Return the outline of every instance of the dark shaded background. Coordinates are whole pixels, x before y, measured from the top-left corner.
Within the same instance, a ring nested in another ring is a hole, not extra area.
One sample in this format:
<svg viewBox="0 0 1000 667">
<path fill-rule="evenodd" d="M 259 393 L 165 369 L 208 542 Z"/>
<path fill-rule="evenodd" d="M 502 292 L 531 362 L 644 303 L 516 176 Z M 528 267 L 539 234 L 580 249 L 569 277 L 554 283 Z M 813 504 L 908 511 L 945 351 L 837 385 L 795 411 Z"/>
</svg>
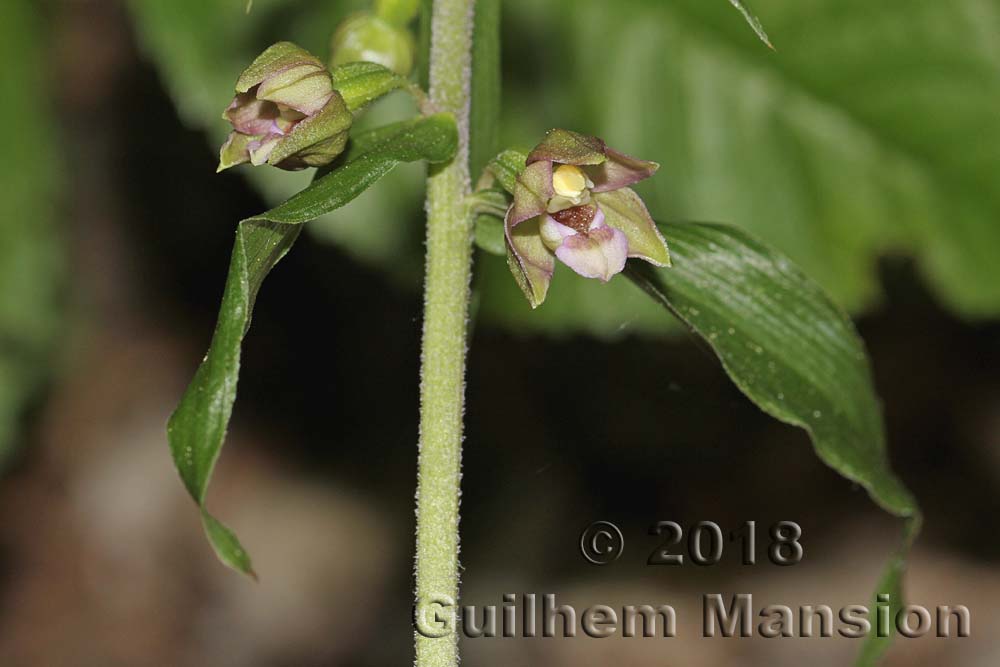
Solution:
<svg viewBox="0 0 1000 667">
<path fill-rule="evenodd" d="M 126 14 L 116 2 L 55 3 L 46 8 L 59 87 L 57 102 L 69 192 L 60 205 L 71 262 L 64 298 L 72 314 L 57 351 L 59 369 L 23 419 L 23 443 L 0 483 L 0 660 L 5 665 L 380 665 L 410 662 L 410 605 L 420 300 L 416 284 L 403 285 L 306 235 L 264 287 L 246 345 L 233 430 L 212 491 L 211 504 L 242 537 L 262 578 L 256 587 L 217 565 L 169 461 L 163 426 L 210 338 L 236 220 L 266 206 L 239 174 L 214 175 L 215 155 L 205 136 L 182 125 L 153 67 L 138 53 Z M 804 433 L 773 422 L 742 398 L 707 351 L 692 338 L 596 340 L 583 335 L 551 339 L 480 326 L 474 330 L 470 362 L 463 492 L 463 589 L 467 602 L 498 605 L 503 592 L 551 593 L 577 605 L 674 603 L 682 620 L 677 640 L 465 640 L 466 664 L 635 665 L 845 665 L 858 646 L 849 640 L 698 640 L 701 593 L 754 592 L 759 604 L 865 604 L 901 527 L 855 487 L 818 462 Z M 973 611 L 972 639 L 898 641 L 887 665 L 998 665 L 1000 550 L 995 518 L 1000 510 L 1000 325 L 961 321 L 938 306 L 905 256 L 886 256 L 879 268 L 884 304 L 857 322 L 870 350 L 886 414 L 893 465 L 921 502 L 928 518 L 907 578 L 911 599 L 926 606 L 963 603 Z M 733 547 L 717 568 L 655 568 L 643 564 L 658 542 L 646 530 L 661 518 L 686 524 L 713 519 L 725 529 L 791 519 L 803 525 L 806 560 L 796 567 L 742 566 Z M 588 565 L 576 551 L 580 529 L 596 519 L 614 520 L 625 532 L 623 560 L 603 569 Z M 514 59 L 508 77 L 531 65 Z"/>
</svg>

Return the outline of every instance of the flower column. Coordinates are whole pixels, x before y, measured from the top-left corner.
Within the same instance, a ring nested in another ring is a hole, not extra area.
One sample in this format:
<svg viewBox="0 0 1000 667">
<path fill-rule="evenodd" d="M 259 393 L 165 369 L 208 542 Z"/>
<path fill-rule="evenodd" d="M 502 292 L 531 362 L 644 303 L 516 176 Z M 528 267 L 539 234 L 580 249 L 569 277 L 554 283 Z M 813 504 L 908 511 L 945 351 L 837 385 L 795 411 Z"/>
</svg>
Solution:
<svg viewBox="0 0 1000 667">
<path fill-rule="evenodd" d="M 474 0 L 433 0 L 430 66 L 430 103 L 439 111 L 455 114 L 460 142 L 453 162 L 432 172 L 428 181 L 427 208 L 427 246 L 421 380 L 421 415 L 417 496 L 416 595 L 418 603 L 443 596 L 458 599 L 458 553 L 459 495 L 467 322 L 470 293 L 472 245 L 472 221 L 464 201 L 471 188 L 468 168 L 471 55 Z M 457 633 L 452 629 L 445 637 L 431 638 L 415 633 L 416 663 L 417 667 L 455 667 L 458 663 Z"/>
</svg>

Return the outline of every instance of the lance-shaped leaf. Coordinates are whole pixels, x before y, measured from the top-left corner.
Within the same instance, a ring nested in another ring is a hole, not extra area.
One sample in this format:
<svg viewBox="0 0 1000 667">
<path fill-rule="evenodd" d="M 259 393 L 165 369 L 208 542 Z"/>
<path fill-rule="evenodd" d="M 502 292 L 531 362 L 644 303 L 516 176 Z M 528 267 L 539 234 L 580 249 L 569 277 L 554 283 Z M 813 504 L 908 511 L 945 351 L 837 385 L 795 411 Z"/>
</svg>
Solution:
<svg viewBox="0 0 1000 667">
<path fill-rule="evenodd" d="M 850 320 L 811 279 L 784 257 L 735 228 L 718 225 L 686 223 L 660 226 L 671 248 L 673 268 L 659 269 L 640 262 L 631 262 L 625 273 L 639 286 L 706 340 L 737 387 L 764 411 L 779 420 L 806 429 L 820 458 L 843 476 L 863 486 L 874 501 L 891 514 L 908 520 L 902 547 L 879 584 L 879 591 L 890 594 L 898 605 L 904 555 L 919 526 L 920 516 L 915 500 L 891 470 L 887 457 L 884 428 L 865 350 Z M 871 665 L 888 643 L 885 638 L 871 637 L 866 645 L 860 665 Z"/>
<path fill-rule="evenodd" d="M 342 206 L 359 195 L 399 163 L 423 160 L 436 163 L 449 160 L 454 154 L 457 142 L 455 123 L 450 115 L 440 114 L 386 126 L 356 137 L 342 163 L 318 178 L 307 188 L 272 210 L 242 221 L 238 227 L 228 275 L 215 332 L 208 352 L 168 424 L 168 438 L 174 462 L 187 489 L 201 509 L 204 529 L 221 562 L 243 573 L 253 575 L 250 559 L 233 533 L 206 511 L 205 506 L 207 486 L 224 440 L 236 394 L 242 340 L 249 326 L 253 305 L 264 278 L 295 242 L 303 223 Z"/>
</svg>

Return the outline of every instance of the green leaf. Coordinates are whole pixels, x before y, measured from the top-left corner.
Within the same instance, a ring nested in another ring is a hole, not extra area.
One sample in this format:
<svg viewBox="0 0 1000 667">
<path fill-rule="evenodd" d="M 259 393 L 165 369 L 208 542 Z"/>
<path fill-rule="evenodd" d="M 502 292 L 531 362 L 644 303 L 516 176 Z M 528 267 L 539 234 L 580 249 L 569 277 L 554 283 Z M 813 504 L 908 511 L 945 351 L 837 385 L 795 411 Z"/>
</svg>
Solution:
<svg viewBox="0 0 1000 667">
<path fill-rule="evenodd" d="M 451 115 L 439 114 L 380 128 L 356 137 L 340 165 L 315 180 L 308 188 L 268 212 L 246 219 L 239 224 L 218 320 L 209 350 L 168 424 L 168 438 L 174 462 L 188 491 L 201 508 L 206 535 L 222 562 L 243 573 L 252 574 L 250 560 L 233 533 L 210 515 L 205 508 L 206 492 L 214 466 L 222 447 L 236 395 L 242 340 L 249 326 L 253 305 L 264 278 L 294 244 L 303 223 L 346 204 L 401 162 L 419 161 L 444 162 L 454 155 L 458 135 Z"/>
<path fill-rule="evenodd" d="M 470 172 L 475 180 L 498 150 L 501 103 L 501 51 L 500 32 L 501 0 L 476 0 L 473 33 L 473 52 L 471 88 L 470 131 Z"/>
<path fill-rule="evenodd" d="M 747 22 L 761 40 L 770 48 L 774 48 L 769 39 L 760 21 L 748 8 L 742 0 L 729 0 L 732 5 L 741 13 Z"/>
<path fill-rule="evenodd" d="M 886 566 L 877 586 L 872 608 L 877 608 L 879 601 L 877 597 L 881 594 L 889 595 L 890 604 L 889 611 L 889 619 L 895 619 L 904 606 L 903 577 L 905 573 L 907 555 L 921 528 L 921 516 L 916 514 L 905 524 L 902 544 Z M 889 647 L 897 630 L 895 623 L 890 623 L 888 636 L 880 637 L 875 633 L 869 635 L 862 647 L 855 667 L 876 667 L 881 657 Z"/>
<path fill-rule="evenodd" d="M 25 404 L 35 396 L 58 358 L 56 344 L 65 331 L 60 293 L 65 275 L 63 236 L 58 214 L 63 177 L 57 146 L 60 131 L 54 116 L 52 78 L 47 67 L 50 54 L 44 21 L 45 9 L 31 0 L 15 0 L 0 3 L 0 61 L 8 64 L 4 70 L 4 98 L 0 110 L 0 123 L 11 129 L 5 141 L 6 158 L 0 161 L 0 181 L 4 193 L 0 200 L 0 465 L 6 463 L 14 451 L 20 418 Z"/>
<path fill-rule="evenodd" d="M 675 267 L 661 270 L 640 262 L 630 262 L 626 272 L 636 284 L 701 336 L 715 352 L 730 378 L 744 394 L 769 415 L 807 431 L 818 456 L 840 474 L 864 487 L 876 503 L 891 514 L 908 520 L 903 550 L 895 557 L 878 589 L 898 599 L 905 552 L 916 533 L 920 519 L 915 499 L 892 472 L 887 457 L 884 428 L 865 349 L 850 320 L 817 285 L 788 259 L 735 228 L 718 225 L 690 223 L 659 225 L 670 245 Z M 876 636 L 864 650 L 872 661 L 885 643 Z"/>
</svg>

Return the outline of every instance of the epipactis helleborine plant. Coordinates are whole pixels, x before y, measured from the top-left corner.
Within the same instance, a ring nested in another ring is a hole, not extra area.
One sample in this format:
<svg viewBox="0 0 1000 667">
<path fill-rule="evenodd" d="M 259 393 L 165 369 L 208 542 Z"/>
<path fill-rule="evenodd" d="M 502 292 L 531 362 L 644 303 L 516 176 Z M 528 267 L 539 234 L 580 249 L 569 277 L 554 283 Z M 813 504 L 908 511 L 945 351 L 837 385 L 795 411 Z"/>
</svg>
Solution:
<svg viewBox="0 0 1000 667">
<path fill-rule="evenodd" d="M 300 47 L 290 42 L 279 42 L 266 49 L 241 75 L 236 85 L 236 96 L 222 116 L 235 128 L 221 149 L 218 171 L 248 162 L 255 166 L 269 164 L 287 170 L 296 170 L 327 165 L 343 152 L 354 117 L 339 92 L 334 89 L 330 73 L 322 62 Z"/>
<path fill-rule="evenodd" d="M 525 168 L 518 177 L 505 221 L 508 263 L 515 278 L 534 309 L 544 301 L 558 259 L 582 276 L 606 282 L 622 271 L 628 258 L 637 258 L 659 266 L 670 266 L 670 259 L 666 243 L 639 196 L 629 186 L 651 176 L 660 166 L 656 163 L 633 158 L 609 148 L 601 139 L 555 128 L 527 157 Z"/>
</svg>

